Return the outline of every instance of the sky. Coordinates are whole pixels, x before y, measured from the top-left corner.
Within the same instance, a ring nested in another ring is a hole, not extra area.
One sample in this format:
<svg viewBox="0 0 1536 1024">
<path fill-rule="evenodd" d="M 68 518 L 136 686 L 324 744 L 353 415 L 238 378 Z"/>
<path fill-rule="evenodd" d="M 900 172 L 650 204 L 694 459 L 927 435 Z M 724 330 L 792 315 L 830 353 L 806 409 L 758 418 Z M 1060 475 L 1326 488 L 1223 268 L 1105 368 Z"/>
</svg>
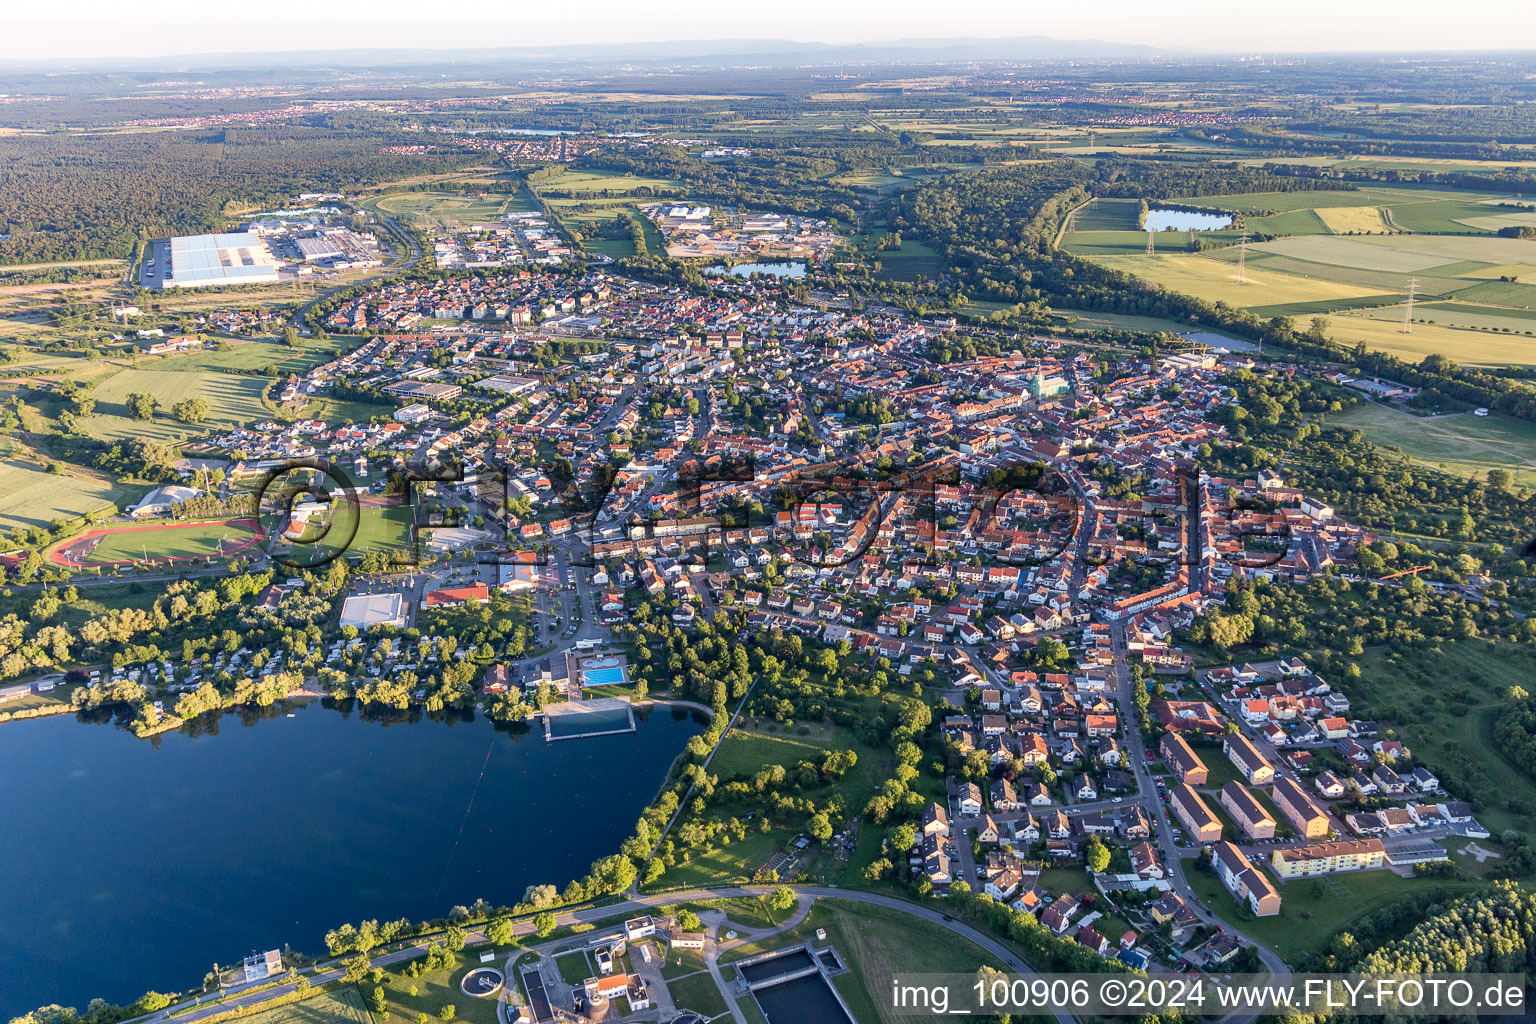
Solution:
<svg viewBox="0 0 1536 1024">
<path fill-rule="evenodd" d="M 946 0 L 774 0 L 756 3 L 733 0 L 580 0 L 573 4 L 531 0 L 454 0 L 440 4 L 393 0 L 65 0 L 52 3 L 9 3 L 0 37 L 0 59 L 143 57 L 185 53 L 285 51 L 363 48 L 455 48 L 740 38 L 768 38 L 840 43 L 916 38 L 1048 36 L 1225 52 L 1536 49 L 1536 18 L 1529 0 L 1484 0 L 1465 17 L 1452 15 L 1441 0 L 1285 0 L 1281 3 L 1228 0 Z"/>
</svg>

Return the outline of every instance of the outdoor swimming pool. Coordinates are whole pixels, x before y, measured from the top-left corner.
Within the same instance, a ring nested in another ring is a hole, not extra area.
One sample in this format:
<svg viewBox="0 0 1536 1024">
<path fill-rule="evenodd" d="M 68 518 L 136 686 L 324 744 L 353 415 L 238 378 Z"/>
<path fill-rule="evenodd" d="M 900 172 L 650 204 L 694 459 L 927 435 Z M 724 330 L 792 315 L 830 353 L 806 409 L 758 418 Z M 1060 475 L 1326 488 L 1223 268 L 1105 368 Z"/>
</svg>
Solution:
<svg viewBox="0 0 1536 1024">
<path fill-rule="evenodd" d="M 582 669 L 582 682 L 584 686 L 594 686 L 623 684 L 627 682 L 627 675 L 624 667 L 619 665 L 608 667 L 594 667 Z"/>
</svg>

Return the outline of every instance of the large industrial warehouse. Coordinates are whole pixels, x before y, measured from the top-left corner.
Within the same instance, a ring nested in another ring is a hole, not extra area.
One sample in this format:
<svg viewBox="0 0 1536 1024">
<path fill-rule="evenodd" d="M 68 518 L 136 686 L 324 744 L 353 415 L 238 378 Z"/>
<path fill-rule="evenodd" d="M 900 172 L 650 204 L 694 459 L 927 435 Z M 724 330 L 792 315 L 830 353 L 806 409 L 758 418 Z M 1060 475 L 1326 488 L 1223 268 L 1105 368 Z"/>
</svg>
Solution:
<svg viewBox="0 0 1536 1024">
<path fill-rule="evenodd" d="M 265 241 L 255 233 L 244 232 L 187 236 L 153 241 L 147 248 L 140 275 L 143 287 L 160 289 L 210 287 L 278 282 L 279 278 L 277 264 Z"/>
</svg>

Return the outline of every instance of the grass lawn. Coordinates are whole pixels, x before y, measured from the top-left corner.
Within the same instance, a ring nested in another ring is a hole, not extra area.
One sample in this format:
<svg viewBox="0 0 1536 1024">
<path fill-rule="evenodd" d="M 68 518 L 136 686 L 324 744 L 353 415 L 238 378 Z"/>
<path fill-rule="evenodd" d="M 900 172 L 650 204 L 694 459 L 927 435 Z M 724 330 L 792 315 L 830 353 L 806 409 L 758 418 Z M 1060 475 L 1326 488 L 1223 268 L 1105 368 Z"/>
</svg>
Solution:
<svg viewBox="0 0 1536 1024">
<path fill-rule="evenodd" d="M 299 346 L 290 349 L 284 342 L 264 339 L 228 340 L 228 350 L 201 351 L 185 355 L 168 357 L 152 365 L 154 369 L 197 372 L 223 369 L 258 370 L 271 366 L 283 374 L 301 373 L 332 358 L 344 349 L 356 346 L 356 338 L 338 337 L 323 339 L 301 337 Z"/>
<path fill-rule="evenodd" d="M 596 972 L 582 950 L 559 955 L 553 958 L 563 981 L 572 985 L 580 985 L 588 978 L 595 976 Z"/>
<path fill-rule="evenodd" d="M 1377 719 L 1385 733 L 1389 729 L 1440 778 L 1447 791 L 1470 802 L 1478 820 L 1497 836 L 1506 828 L 1527 831 L 1536 805 L 1536 779 L 1516 768 L 1493 744 L 1491 728 L 1510 685 L 1529 687 L 1536 670 L 1536 653 L 1514 644 L 1471 640 L 1395 655 L 1384 649 L 1369 649 L 1359 660 L 1363 677 L 1344 690 L 1355 704 L 1353 714 Z"/>
<path fill-rule="evenodd" d="M 803 760 L 819 760 L 828 751 L 836 748 L 824 730 L 814 731 L 805 737 L 787 733 L 771 733 L 738 726 L 727 735 L 711 763 L 711 772 L 719 774 L 722 780 L 738 775 L 750 775 L 765 765 L 777 764 L 790 769 Z"/>
<path fill-rule="evenodd" d="M 1048 867 L 1041 870 L 1040 885 L 1055 898 L 1068 893 L 1078 894 L 1095 891 L 1090 875 L 1085 868 L 1079 865 L 1067 867 Z"/>
<path fill-rule="evenodd" d="M 451 1004 L 456 1008 L 452 1020 L 478 1024 L 499 1024 L 496 1008 L 498 1000 L 473 998 L 464 994 L 459 987 L 463 976 L 479 966 L 477 953 L 461 952 L 456 955 L 457 963 L 451 967 L 411 978 L 401 970 L 392 970 L 383 985 L 391 1014 L 413 1019 L 419 1011 L 437 1019 L 442 1006 Z"/>
<path fill-rule="evenodd" d="M 726 1001 L 707 970 L 674 979 L 668 979 L 667 987 L 678 1009 L 693 1010 L 708 1018 L 727 1012 Z"/>
<path fill-rule="evenodd" d="M 410 553 L 410 530 L 413 514 L 412 509 L 405 507 L 394 508 L 375 508 L 361 509 L 359 513 L 358 528 L 349 551 L 355 553 L 376 550 L 388 552 L 399 552 L 402 558 Z"/>
<path fill-rule="evenodd" d="M 1385 870 L 1355 872 L 1277 883 L 1282 902 L 1280 914 L 1255 919 L 1245 904 L 1240 907 L 1213 873 L 1189 869 L 1185 875 L 1203 902 L 1222 918 L 1293 962 L 1327 947 L 1335 934 L 1348 930 L 1356 922 L 1415 893 L 1440 886 L 1455 891 L 1469 890 L 1480 883 L 1428 878 L 1403 878 Z"/>
<path fill-rule="evenodd" d="M 659 883 L 668 886 L 689 886 L 713 884 L 732 879 L 747 884 L 759 867 L 793 837 L 793 833 L 784 829 L 774 829 L 767 834 L 750 831 L 740 842 L 725 846 L 708 853 L 695 851 L 691 861 L 668 869 Z"/>
<path fill-rule="evenodd" d="M 258 1024 L 373 1024 L 373 1017 L 366 1007 L 357 985 L 345 985 L 335 989 L 320 991 L 306 999 L 241 1016 L 240 1020 Z"/>
<path fill-rule="evenodd" d="M 888 280 L 914 282 L 920 275 L 932 279 L 937 277 L 942 270 L 942 261 L 937 251 L 923 243 L 912 239 L 904 239 L 899 249 L 880 252 L 876 255 L 882 265 L 878 276 Z"/>
<path fill-rule="evenodd" d="M 738 1010 L 749 1024 L 769 1024 L 754 998 L 749 995 L 734 1000 Z"/>
<path fill-rule="evenodd" d="M 1218 747 L 1195 748 L 1195 752 L 1209 769 L 1207 782 L 1196 788 L 1202 790 L 1210 790 L 1214 795 L 1229 781 L 1236 781 L 1245 786 L 1248 785 L 1242 774 Z"/>
<path fill-rule="evenodd" d="M 781 922 L 774 918 L 786 919 L 794 913 L 793 909 L 776 916 L 768 911 L 760 901 L 750 896 L 689 902 L 686 906 L 697 911 L 700 907 L 724 910 L 729 920 L 737 926 L 756 929 L 773 927 Z M 675 907 L 659 907 L 657 912 L 663 915 L 676 912 L 685 905 L 680 904 Z"/>
<path fill-rule="evenodd" d="M 1432 418 L 1419 417 L 1373 404 L 1363 404 L 1332 418 L 1333 424 L 1361 429 L 1375 443 L 1398 447 L 1416 463 L 1467 477 L 1486 478 L 1487 470 L 1500 467 L 1512 473 L 1516 486 L 1536 486 L 1536 425 L 1500 414 L 1478 417 L 1468 413 Z"/>
<path fill-rule="evenodd" d="M 149 489 L 119 486 L 108 478 L 79 467 L 67 466 L 63 473 L 53 474 L 34 462 L 17 457 L 0 458 L 0 529 L 10 530 L 20 526 L 47 526 L 55 519 L 65 519 L 104 510 L 111 505 L 123 506 L 130 503 Z"/>
<path fill-rule="evenodd" d="M 493 223 L 499 221 L 503 210 L 507 205 L 508 196 L 500 193 L 470 194 L 439 192 L 409 192 L 379 198 L 367 204 L 407 221 L 420 225 L 453 221 L 465 227 L 479 223 Z"/>
<path fill-rule="evenodd" d="M 827 945 L 834 946 L 851 970 L 833 979 L 857 1020 L 896 1024 L 899 1019 L 886 1005 L 888 1000 L 872 998 L 872 993 L 889 993 L 892 977 L 896 972 L 971 973 L 983 964 L 1002 969 L 1002 964 L 989 954 L 945 928 L 894 909 L 824 898 L 817 901 L 805 923 L 761 943 L 744 945 L 720 958 L 733 962 L 761 952 L 796 946 L 813 937 L 818 927 L 827 929 Z"/>
<path fill-rule="evenodd" d="M 662 974 L 664 978 L 670 980 L 692 974 L 705 969 L 706 962 L 702 952 L 693 950 L 671 950 L 662 966 Z"/>
<path fill-rule="evenodd" d="M 80 420 L 84 432 L 103 440 L 147 440 L 171 444 L 191 436 L 256 422 L 271 415 L 261 398 L 269 379 L 206 371 L 128 368 L 106 377 L 90 394 L 97 402 L 93 414 Z M 171 410 L 178 401 L 196 396 L 207 400 L 211 409 L 207 419 L 196 425 L 183 424 L 172 417 Z M 160 405 L 153 421 L 134 420 L 128 413 L 128 396 L 137 392 L 152 395 Z"/>
</svg>

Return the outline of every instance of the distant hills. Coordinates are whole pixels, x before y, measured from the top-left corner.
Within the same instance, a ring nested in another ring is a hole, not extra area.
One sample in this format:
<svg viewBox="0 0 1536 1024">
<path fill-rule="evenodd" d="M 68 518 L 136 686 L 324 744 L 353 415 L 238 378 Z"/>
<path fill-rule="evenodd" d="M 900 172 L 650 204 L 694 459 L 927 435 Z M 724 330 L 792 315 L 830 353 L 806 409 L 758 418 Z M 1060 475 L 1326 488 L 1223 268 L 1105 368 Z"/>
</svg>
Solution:
<svg viewBox="0 0 1536 1024">
<path fill-rule="evenodd" d="M 437 50 L 415 49 L 348 49 L 269 52 L 191 54 L 166 57 L 117 57 L 82 60 L 14 60 L 5 62 L 12 72 L 68 69 L 86 72 L 113 70 L 146 70 L 228 71 L 238 68 L 419 68 L 429 66 L 545 65 L 598 63 L 634 66 L 651 64 L 705 66 L 717 64 L 816 65 L 875 62 L 949 62 L 979 60 L 1096 59 L 1136 59 L 1177 52 L 1143 45 L 1093 40 L 1064 40 L 1043 35 L 1003 38 L 902 39 L 882 42 L 838 44 L 772 39 L 736 39 Z"/>
</svg>

